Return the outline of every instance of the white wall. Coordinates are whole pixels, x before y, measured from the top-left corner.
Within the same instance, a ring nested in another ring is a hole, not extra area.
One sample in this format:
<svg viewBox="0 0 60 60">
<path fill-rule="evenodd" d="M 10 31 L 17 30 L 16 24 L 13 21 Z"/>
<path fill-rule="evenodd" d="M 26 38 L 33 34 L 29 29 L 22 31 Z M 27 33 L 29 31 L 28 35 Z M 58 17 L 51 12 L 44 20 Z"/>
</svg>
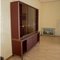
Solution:
<svg viewBox="0 0 60 60">
<path fill-rule="evenodd" d="M 60 31 L 59 30 L 60 28 L 60 27 L 56 27 L 59 25 L 57 23 L 60 19 L 60 1 L 55 1 L 57 2 L 53 2 L 41 3 L 41 8 L 40 6 L 41 10 L 40 16 L 41 18 L 41 29 L 45 27 L 56 28 L 56 33 L 54 34 L 57 34 L 57 36 Z M 59 32 L 58 32 L 58 31 L 59 31 Z"/>
<path fill-rule="evenodd" d="M 5 58 L 10 57 L 8 56 L 12 55 L 11 42 L 11 33 L 10 30 L 11 32 L 10 25 L 10 2 L 9 4 L 10 0 L 1 0 L 1 55 Z"/>
<path fill-rule="evenodd" d="M 14 0 L 1 0 L 1 8 L 2 6 L 1 11 L 2 12 L 1 16 L 2 20 L 1 18 L 1 29 L 2 29 L 0 33 L 1 33 L 2 38 L 1 40 L 1 44 L 2 48 L 1 46 L 2 54 L 2 55 L 5 59 L 12 55 L 12 51 L 11 40 L 11 24 L 10 20 L 11 22 L 10 15 L 10 2 L 12 1 L 16 1 Z M 39 9 L 39 4 L 40 4 L 39 0 L 19 0 L 26 3 L 34 7 Z"/>
<path fill-rule="evenodd" d="M 1 27 L 0 29 L 0 57 L 1 55 Z M 1 26 L 1 0 L 0 1 L 0 28 Z"/>
</svg>

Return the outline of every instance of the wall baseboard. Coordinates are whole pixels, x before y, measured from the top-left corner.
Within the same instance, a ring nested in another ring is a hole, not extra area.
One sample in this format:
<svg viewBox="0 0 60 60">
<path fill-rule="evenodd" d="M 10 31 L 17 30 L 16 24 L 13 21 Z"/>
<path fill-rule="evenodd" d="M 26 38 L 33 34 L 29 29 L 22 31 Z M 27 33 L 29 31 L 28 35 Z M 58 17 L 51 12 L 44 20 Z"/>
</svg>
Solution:
<svg viewBox="0 0 60 60">
<path fill-rule="evenodd" d="M 56 37 L 60 37 L 59 35 L 39 35 L 41 36 L 45 36 Z"/>
<path fill-rule="evenodd" d="M 7 58 L 5 59 L 8 60 L 14 56 L 12 55 Z"/>
</svg>

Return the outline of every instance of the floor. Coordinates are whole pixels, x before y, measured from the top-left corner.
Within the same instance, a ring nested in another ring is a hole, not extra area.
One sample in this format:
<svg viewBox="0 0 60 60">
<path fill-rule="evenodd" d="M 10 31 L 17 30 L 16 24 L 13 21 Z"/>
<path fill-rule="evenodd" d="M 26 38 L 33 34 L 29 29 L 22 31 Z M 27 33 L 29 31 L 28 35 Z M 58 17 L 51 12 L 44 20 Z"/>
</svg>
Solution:
<svg viewBox="0 0 60 60">
<path fill-rule="evenodd" d="M 35 45 L 37 46 L 34 47 L 28 52 L 24 55 L 23 60 L 60 60 L 60 37 L 46 36 L 41 36 L 40 38 L 40 42 Z M 22 59 L 18 56 L 15 56 L 9 59 L 10 60 L 20 60 Z"/>
</svg>

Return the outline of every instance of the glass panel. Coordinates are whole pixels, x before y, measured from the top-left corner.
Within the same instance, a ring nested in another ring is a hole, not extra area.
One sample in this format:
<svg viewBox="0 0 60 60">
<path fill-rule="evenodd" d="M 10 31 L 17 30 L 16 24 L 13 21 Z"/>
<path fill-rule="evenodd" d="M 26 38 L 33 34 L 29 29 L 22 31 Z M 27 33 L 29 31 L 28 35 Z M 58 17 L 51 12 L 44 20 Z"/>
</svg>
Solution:
<svg viewBox="0 0 60 60">
<path fill-rule="evenodd" d="M 35 31 L 35 14 L 36 16 L 35 9 L 34 8 L 28 7 L 28 15 L 27 26 L 28 33 L 31 33 Z"/>
<path fill-rule="evenodd" d="M 34 32 L 35 32 L 36 28 L 36 9 L 33 8 L 27 5 L 23 4 L 21 4 L 20 9 L 21 10 L 20 15 L 21 15 L 20 18 L 20 30 L 21 34 L 20 32 L 21 36 Z"/>
</svg>

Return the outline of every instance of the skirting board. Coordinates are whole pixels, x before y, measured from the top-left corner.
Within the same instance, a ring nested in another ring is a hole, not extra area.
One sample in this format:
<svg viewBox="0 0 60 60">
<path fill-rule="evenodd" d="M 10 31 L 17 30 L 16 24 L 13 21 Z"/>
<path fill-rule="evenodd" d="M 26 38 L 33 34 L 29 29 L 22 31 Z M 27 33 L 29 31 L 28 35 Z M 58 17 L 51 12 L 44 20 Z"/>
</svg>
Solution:
<svg viewBox="0 0 60 60">
<path fill-rule="evenodd" d="M 47 36 L 56 37 L 60 37 L 59 35 L 39 35 L 42 36 Z"/>
<path fill-rule="evenodd" d="M 4 60 L 8 60 L 14 56 L 12 55 L 7 58 Z"/>
</svg>

